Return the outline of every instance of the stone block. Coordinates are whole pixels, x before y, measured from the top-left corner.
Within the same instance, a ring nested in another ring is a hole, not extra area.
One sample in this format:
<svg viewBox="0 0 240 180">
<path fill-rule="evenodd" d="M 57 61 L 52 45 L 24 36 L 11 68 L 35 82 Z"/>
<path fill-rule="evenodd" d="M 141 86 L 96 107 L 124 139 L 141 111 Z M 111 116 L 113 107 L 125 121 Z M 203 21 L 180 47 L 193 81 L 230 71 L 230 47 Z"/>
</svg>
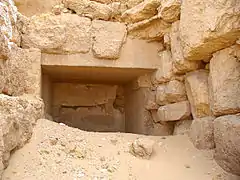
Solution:
<svg viewBox="0 0 240 180">
<path fill-rule="evenodd" d="M 181 8 L 180 33 L 180 37 L 182 42 L 183 49 L 183 53 L 184 57 L 188 60 L 202 60 L 210 58 L 214 52 L 230 46 L 234 44 L 240 35 L 240 4 L 238 0 L 219 1 L 211 0 L 183 0 Z"/>
<path fill-rule="evenodd" d="M 239 114 L 237 115 L 228 115 L 219 117 L 215 119 L 214 124 L 214 139 L 216 146 L 214 157 L 217 163 L 226 171 L 236 175 L 240 176 L 240 145 L 239 147 L 240 141 L 240 118 Z"/>
<path fill-rule="evenodd" d="M 160 4 L 161 1 L 159 0 L 147 0 L 149 1 L 144 1 L 141 3 L 125 11 L 122 15 L 122 19 L 124 22 L 133 23 L 138 22 L 143 20 L 148 19 L 152 17 L 157 14 L 157 9 Z"/>
<path fill-rule="evenodd" d="M 240 112 L 240 95 L 239 97 L 240 91 L 240 49 L 239 45 L 224 49 L 214 54 L 210 62 L 209 86 L 210 88 L 210 107 L 213 114 L 217 116 L 228 114 L 232 114 Z"/>
<path fill-rule="evenodd" d="M 171 42 L 171 47 L 172 57 L 175 69 L 174 70 L 175 73 L 180 74 L 184 74 L 184 73 L 198 69 L 202 67 L 202 63 L 199 61 L 189 61 L 184 58 L 183 53 L 182 44 L 180 39 L 179 28 L 179 21 L 173 22 L 170 34 Z"/>
<path fill-rule="evenodd" d="M 160 105 L 164 105 L 177 102 L 183 101 L 187 100 L 185 87 L 183 83 L 179 81 L 175 80 L 172 80 L 166 84 L 162 84 L 157 87 L 156 100 L 156 102 Z"/>
<path fill-rule="evenodd" d="M 167 22 L 172 23 L 178 20 L 179 20 L 180 16 L 181 0 L 162 0 L 161 3 L 161 4 L 158 8 L 158 16 Z"/>
<path fill-rule="evenodd" d="M 213 125 L 214 117 L 206 117 L 202 118 L 194 119 L 190 128 L 189 135 L 190 139 L 196 148 L 201 149 L 212 149 L 215 147 L 214 138 L 214 127 Z"/>
<path fill-rule="evenodd" d="M 110 22 L 98 20 L 94 20 L 92 23 L 92 27 L 93 45 L 92 50 L 95 57 L 99 58 L 112 59 L 116 59 L 120 57 L 121 49 L 126 39 L 127 32 L 125 24 L 117 22 Z"/>
<path fill-rule="evenodd" d="M 175 124 L 174 128 L 173 135 L 185 135 L 189 133 L 190 128 L 193 121 L 194 120 L 180 120 L 182 121 L 177 121 Z"/>
<path fill-rule="evenodd" d="M 186 119 L 191 115 L 190 106 L 189 102 L 187 101 L 184 101 L 176 103 L 166 105 L 159 108 L 157 114 L 158 112 L 158 120 L 161 121 L 176 121 Z"/>
<path fill-rule="evenodd" d="M 192 114 L 194 118 L 199 118 L 203 117 L 208 116 L 212 113 L 210 112 L 209 99 L 209 95 L 208 78 L 209 72 L 205 70 L 198 70 L 188 73 L 187 74 L 185 80 L 185 84 L 188 98 L 189 102 L 190 102 Z"/>
</svg>

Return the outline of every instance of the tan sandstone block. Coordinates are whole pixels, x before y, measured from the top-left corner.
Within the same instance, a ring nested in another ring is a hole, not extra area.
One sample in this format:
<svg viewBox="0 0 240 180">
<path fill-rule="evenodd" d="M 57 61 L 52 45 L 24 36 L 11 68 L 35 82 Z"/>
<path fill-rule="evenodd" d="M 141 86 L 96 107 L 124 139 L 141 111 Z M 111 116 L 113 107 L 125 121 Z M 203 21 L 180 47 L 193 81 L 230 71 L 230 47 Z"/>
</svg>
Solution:
<svg viewBox="0 0 240 180">
<path fill-rule="evenodd" d="M 24 24 L 23 29 L 22 42 L 22 46 L 25 48 L 33 47 L 41 49 L 42 52 L 51 53 L 66 54 L 66 53 L 70 54 L 75 53 L 87 53 L 91 46 L 91 34 L 90 30 L 91 26 L 91 20 L 74 14 L 62 14 L 57 16 L 48 14 L 45 14 L 37 16 L 33 16 L 29 21 Z"/>
<path fill-rule="evenodd" d="M 4 85 L 4 88 L 7 94 L 15 96 L 19 96 L 25 94 L 31 94 L 40 97 L 41 91 L 41 53 L 39 49 L 32 48 L 30 49 L 22 49 L 15 46 L 12 49 L 11 53 L 10 58 L 6 61 L 4 70 L 5 78 L 6 81 Z"/>
<path fill-rule="evenodd" d="M 211 110 L 215 116 L 218 116 L 228 114 L 232 114 L 240 112 L 240 55 L 240 49 L 239 45 L 224 49 L 214 54 L 210 62 L 209 86 L 210 88 L 210 106 Z"/>
<path fill-rule="evenodd" d="M 124 22 L 133 23 L 138 22 L 143 20 L 148 19 L 157 14 L 157 9 L 160 4 L 160 0 L 146 0 L 148 1 L 143 1 L 143 2 L 135 6 L 130 9 L 129 9 L 122 14 L 122 19 Z"/>
<path fill-rule="evenodd" d="M 214 138 L 214 131 L 213 133 L 214 128 L 213 124 L 214 120 L 214 117 L 206 117 L 202 118 L 194 119 L 191 126 L 189 133 L 189 135 L 190 139 L 196 148 L 201 149 L 212 149 L 215 147 Z"/>
<path fill-rule="evenodd" d="M 117 22 L 110 22 L 98 20 L 94 20 L 92 23 L 92 35 L 94 40 L 93 41 L 93 45 L 92 49 L 94 56 L 99 57 L 97 58 L 116 59 L 120 57 L 120 55 L 121 49 L 126 38 L 127 33 L 125 24 Z"/>
<path fill-rule="evenodd" d="M 171 39 L 171 49 L 173 61 L 175 69 L 174 68 L 175 73 L 181 74 L 201 68 L 202 63 L 199 61 L 189 61 L 184 58 L 183 54 L 182 45 L 179 36 L 179 21 L 177 21 L 172 24 L 172 26 L 170 35 Z"/>
<path fill-rule="evenodd" d="M 140 39 L 145 39 L 150 41 L 157 40 L 161 40 L 164 35 L 164 34 L 168 32 L 171 25 L 171 24 L 166 22 L 160 18 L 157 15 L 153 17 L 149 19 L 148 19 L 132 24 L 128 25 L 128 34 L 132 37 Z"/>
<path fill-rule="evenodd" d="M 214 139 L 216 146 L 215 150 L 214 157 L 217 163 L 226 171 L 236 175 L 240 176 L 240 145 L 239 147 L 240 141 L 240 116 L 239 114 L 237 115 L 228 115 L 219 117 L 215 119 L 214 124 Z"/>
<path fill-rule="evenodd" d="M 187 73 L 185 80 L 185 84 L 189 102 L 190 101 L 192 114 L 194 118 L 199 118 L 203 117 L 208 116 L 212 113 L 210 113 L 209 100 L 209 95 L 208 78 L 209 72 L 205 70 L 198 70 L 193 72 Z"/>
<path fill-rule="evenodd" d="M 239 0 L 227 0 L 229 1 L 221 0 L 184 0 L 181 7 L 180 33 L 180 37 L 182 41 L 184 57 L 188 60 L 200 60 L 207 59 L 213 55 L 211 54 L 221 49 L 226 48 L 230 46 L 235 43 L 237 39 L 240 35 L 240 5 Z"/>
<path fill-rule="evenodd" d="M 63 0 L 63 2 L 66 8 L 68 8 L 74 11 L 79 15 L 89 17 L 92 19 L 96 19 L 107 20 L 111 17 L 112 11 L 112 9 L 108 5 L 92 1 L 88 0 Z"/>
<path fill-rule="evenodd" d="M 171 23 L 175 21 L 179 20 L 180 16 L 181 0 L 162 0 L 161 3 L 161 4 L 158 9 L 158 16 L 160 17 L 167 22 L 170 22 Z"/>
<path fill-rule="evenodd" d="M 182 121 L 177 121 L 175 124 L 174 128 L 173 135 L 185 135 L 189 133 L 190 128 L 193 121 L 194 120 L 180 120 Z"/>
<path fill-rule="evenodd" d="M 190 106 L 188 101 L 182 101 L 177 103 L 165 105 L 166 106 L 161 106 L 158 110 L 158 120 L 161 121 L 173 121 L 182 120 L 187 118 L 191 115 Z"/>
<path fill-rule="evenodd" d="M 159 85 L 157 88 L 156 98 L 156 102 L 160 105 L 166 105 L 166 104 L 178 102 L 187 100 L 185 87 L 183 83 L 179 81 L 175 80 L 173 80 L 165 84 Z"/>
</svg>

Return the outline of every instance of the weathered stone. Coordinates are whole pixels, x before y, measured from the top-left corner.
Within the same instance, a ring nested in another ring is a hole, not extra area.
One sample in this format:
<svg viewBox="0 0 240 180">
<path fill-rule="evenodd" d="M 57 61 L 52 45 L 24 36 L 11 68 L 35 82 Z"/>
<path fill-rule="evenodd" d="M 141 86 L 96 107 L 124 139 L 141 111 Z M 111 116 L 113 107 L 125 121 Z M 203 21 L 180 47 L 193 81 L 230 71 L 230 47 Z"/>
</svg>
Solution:
<svg viewBox="0 0 240 180">
<path fill-rule="evenodd" d="M 166 105 L 166 104 L 178 102 L 187 100 L 185 88 L 184 84 L 182 82 L 175 80 L 173 80 L 166 84 L 159 85 L 157 88 L 156 98 L 156 102 L 160 105 Z"/>
<path fill-rule="evenodd" d="M 25 48 L 33 47 L 38 48 L 42 50 L 42 52 L 51 53 L 63 53 L 61 54 L 68 53 L 87 53 L 91 46 L 91 35 L 90 31 L 91 25 L 91 20 L 74 14 L 63 14 L 56 16 L 48 14 L 37 16 L 33 16 L 26 25 L 25 23 L 23 29 L 22 42 L 22 46 Z"/>
<path fill-rule="evenodd" d="M 173 65 L 171 53 L 169 50 L 167 50 L 159 53 L 160 59 L 160 66 L 156 72 L 154 74 L 153 72 L 152 81 L 154 84 L 163 83 L 170 81 L 173 76 L 174 76 L 173 69 Z"/>
<path fill-rule="evenodd" d="M 189 102 L 190 102 L 192 114 L 194 118 L 199 118 L 203 117 L 208 116 L 211 114 L 209 104 L 209 96 L 208 77 L 209 73 L 205 70 L 196 70 L 198 71 L 191 72 L 186 75 L 185 82 L 186 89 Z"/>
<path fill-rule="evenodd" d="M 238 115 L 226 115 L 228 116 L 224 116 L 216 118 L 214 122 L 214 138 L 216 146 L 214 157 L 217 162 L 222 168 L 228 172 L 238 175 L 240 175 L 240 145 L 239 147 L 240 141 L 240 116 Z"/>
<path fill-rule="evenodd" d="M 121 49 L 126 38 L 127 33 L 126 28 L 126 27 L 123 23 L 115 22 L 110 22 L 98 20 L 94 20 L 92 23 L 92 35 L 94 40 L 93 41 L 93 45 L 92 49 L 94 56 L 99 57 L 97 58 L 116 59 L 120 57 L 120 55 Z"/>
<path fill-rule="evenodd" d="M 189 135 L 190 139 L 196 148 L 201 149 L 212 149 L 215 147 L 214 138 L 214 127 L 213 125 L 214 117 L 203 117 L 205 118 L 194 119 L 191 126 L 189 133 Z"/>
<path fill-rule="evenodd" d="M 146 101 L 145 108 L 148 110 L 156 110 L 160 107 L 159 106 L 156 102 L 156 91 L 152 90 L 154 91 L 150 91 Z"/>
<path fill-rule="evenodd" d="M 188 101 L 182 101 L 177 103 L 165 105 L 166 106 L 161 106 L 158 110 L 158 120 L 161 121 L 174 121 L 186 119 L 191 115 L 190 106 Z"/>
<path fill-rule="evenodd" d="M 44 109 L 42 100 L 37 98 L 28 96 L 12 97 L 0 94 L 0 116 L 1 120 L 0 127 L 1 136 L 0 138 L 2 142 L 0 146 L 2 150 L 4 159 L 2 160 L 6 166 L 10 155 L 9 153 L 14 149 L 22 146 L 31 138 L 32 132 L 32 128 L 35 123 L 37 119 L 42 118 Z"/>
<path fill-rule="evenodd" d="M 171 39 L 171 49 L 174 66 L 175 67 L 174 72 L 178 74 L 182 74 L 191 71 L 201 68 L 202 64 L 200 61 L 189 61 L 185 59 L 183 55 L 182 46 L 179 36 L 179 21 L 177 21 L 172 24 L 172 26 L 170 35 Z"/>
<path fill-rule="evenodd" d="M 194 120 L 180 120 L 182 121 L 177 121 L 175 124 L 174 128 L 173 135 L 185 135 L 189 133 L 190 127 L 193 121 Z"/>
<path fill-rule="evenodd" d="M 227 1 L 223 0 L 219 1 L 211 0 L 194 0 L 196 1 L 188 0 L 184 0 L 181 7 L 180 35 L 182 41 L 184 57 L 188 60 L 201 60 L 206 59 L 212 56 L 212 53 L 224 48 L 228 47 L 235 43 L 237 39 L 240 35 L 240 4 L 238 0 L 231 0 Z"/>
<path fill-rule="evenodd" d="M 139 138 L 134 141 L 134 142 L 130 144 L 129 151 L 131 154 L 137 157 L 143 158 L 146 159 L 150 159 L 151 156 L 153 152 L 153 147 L 155 143 L 156 142 L 152 140 L 147 138 Z"/>
<path fill-rule="evenodd" d="M 170 23 L 177 21 L 180 17 L 180 14 L 181 0 L 162 0 L 161 3 L 161 4 L 158 9 L 158 16 L 167 22 L 171 22 Z"/>
<path fill-rule="evenodd" d="M 141 3 L 135 6 L 130 9 L 126 10 L 122 15 L 122 20 L 125 22 L 131 23 L 135 23 L 143 20 L 148 19 L 152 17 L 157 14 L 157 9 L 160 4 L 160 0 L 147 0 L 149 1 L 144 1 Z"/>
<path fill-rule="evenodd" d="M 79 15 L 80 15 L 92 18 L 92 19 L 109 20 L 111 16 L 112 12 L 112 10 L 108 5 L 92 1 L 88 0 L 63 0 L 63 2 L 66 8 L 68 8 L 74 11 Z"/>
<path fill-rule="evenodd" d="M 164 43 L 164 47 L 168 50 L 170 50 L 171 46 L 171 43 L 170 32 L 166 32 L 168 33 L 165 33 L 163 39 Z"/>
<path fill-rule="evenodd" d="M 11 95 L 17 96 L 25 94 L 30 94 L 35 95 L 40 97 L 41 87 L 41 53 L 39 49 L 33 49 L 35 48 L 27 49 L 22 49 L 15 46 L 13 46 L 11 52 L 10 58 L 6 61 L 4 71 L 5 83 L 4 85 L 5 93 Z"/>
<path fill-rule="evenodd" d="M 128 34 L 133 37 L 141 39 L 152 40 L 161 40 L 165 33 L 168 32 L 171 25 L 171 24 L 168 23 L 161 19 L 156 16 L 152 17 L 152 18 L 145 20 L 132 24 L 128 25 Z"/>
<path fill-rule="evenodd" d="M 211 110 L 215 116 L 218 116 L 228 114 L 232 114 L 240 112 L 240 95 L 239 97 L 240 91 L 240 47 L 237 45 L 220 51 L 214 54 L 210 62 L 209 86 L 210 88 L 210 106 Z"/>
</svg>

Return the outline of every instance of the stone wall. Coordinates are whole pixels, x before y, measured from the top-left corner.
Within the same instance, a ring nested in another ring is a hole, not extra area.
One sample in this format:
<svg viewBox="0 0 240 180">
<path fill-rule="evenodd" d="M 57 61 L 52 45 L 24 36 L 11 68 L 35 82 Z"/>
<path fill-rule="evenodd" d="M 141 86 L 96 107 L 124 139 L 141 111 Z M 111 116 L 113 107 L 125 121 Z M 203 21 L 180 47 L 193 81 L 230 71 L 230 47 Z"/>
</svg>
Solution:
<svg viewBox="0 0 240 180">
<path fill-rule="evenodd" d="M 112 72 L 116 72 L 116 68 L 126 68 L 130 77 L 121 82 L 126 87 L 125 102 L 125 113 L 131 120 L 126 127 L 127 132 L 141 133 L 153 135 L 188 134 L 194 145 L 200 149 L 214 149 L 217 162 L 227 171 L 240 175 L 240 147 L 238 146 L 240 137 L 240 48 L 240 4 L 238 0 L 186 0 L 182 1 L 178 0 L 113 0 L 65 0 L 61 2 L 50 0 L 46 6 L 38 1 L 17 0 L 16 3 L 21 13 L 26 14 L 28 18 L 16 12 L 12 1 L 2 0 L 0 6 L 1 19 L 0 70 L 0 87 L 4 101 L 13 101 L 19 104 L 23 95 L 38 97 L 45 85 L 41 87 L 41 63 L 44 68 L 53 71 L 64 65 L 63 69 L 73 67 L 103 67 L 107 69 L 113 68 Z M 17 139 L 14 144 L 3 146 L 1 152 L 8 152 L 17 147 L 21 140 Z M 140 69 L 148 69 L 156 72 L 146 75 L 138 70 L 138 79 L 130 73 Z M 9 131 L 19 133 L 12 120 L 8 125 Z M 111 74 L 102 77 L 98 72 L 100 78 L 91 77 L 92 80 L 105 81 L 101 77 L 110 78 Z M 43 97 L 50 101 L 54 94 L 48 93 L 43 93 Z M 2 153 L 2 163 L 7 162 L 6 153 Z M 44 109 L 51 112 L 51 106 Z M 94 106 L 93 111 L 98 111 L 98 107 Z M 65 108 L 64 112 L 70 111 Z M 78 74 L 78 69 L 74 75 Z M 10 133 L 2 132 L 9 135 Z"/>
</svg>

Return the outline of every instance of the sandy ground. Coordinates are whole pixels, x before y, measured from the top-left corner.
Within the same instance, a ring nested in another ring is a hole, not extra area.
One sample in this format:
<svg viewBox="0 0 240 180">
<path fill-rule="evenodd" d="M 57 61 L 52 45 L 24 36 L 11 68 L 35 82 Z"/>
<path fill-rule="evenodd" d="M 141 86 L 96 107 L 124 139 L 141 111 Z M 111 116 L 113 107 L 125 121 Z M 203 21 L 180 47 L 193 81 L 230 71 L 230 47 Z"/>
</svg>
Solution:
<svg viewBox="0 0 240 180">
<path fill-rule="evenodd" d="M 3 174 L 3 180 L 83 180 L 136 180 L 239 180 L 239 178 L 226 173 L 214 162 L 211 151 L 200 151 L 194 148 L 186 136 L 158 137 L 146 137 L 155 141 L 153 154 L 149 160 L 138 158 L 129 153 L 129 144 L 133 142 L 139 135 L 120 133 L 100 133 L 86 132 L 55 123 L 47 120 L 39 120 L 37 124 L 32 138 L 29 143 L 25 145 L 22 149 L 16 151 L 12 156 L 8 167 Z"/>
</svg>

